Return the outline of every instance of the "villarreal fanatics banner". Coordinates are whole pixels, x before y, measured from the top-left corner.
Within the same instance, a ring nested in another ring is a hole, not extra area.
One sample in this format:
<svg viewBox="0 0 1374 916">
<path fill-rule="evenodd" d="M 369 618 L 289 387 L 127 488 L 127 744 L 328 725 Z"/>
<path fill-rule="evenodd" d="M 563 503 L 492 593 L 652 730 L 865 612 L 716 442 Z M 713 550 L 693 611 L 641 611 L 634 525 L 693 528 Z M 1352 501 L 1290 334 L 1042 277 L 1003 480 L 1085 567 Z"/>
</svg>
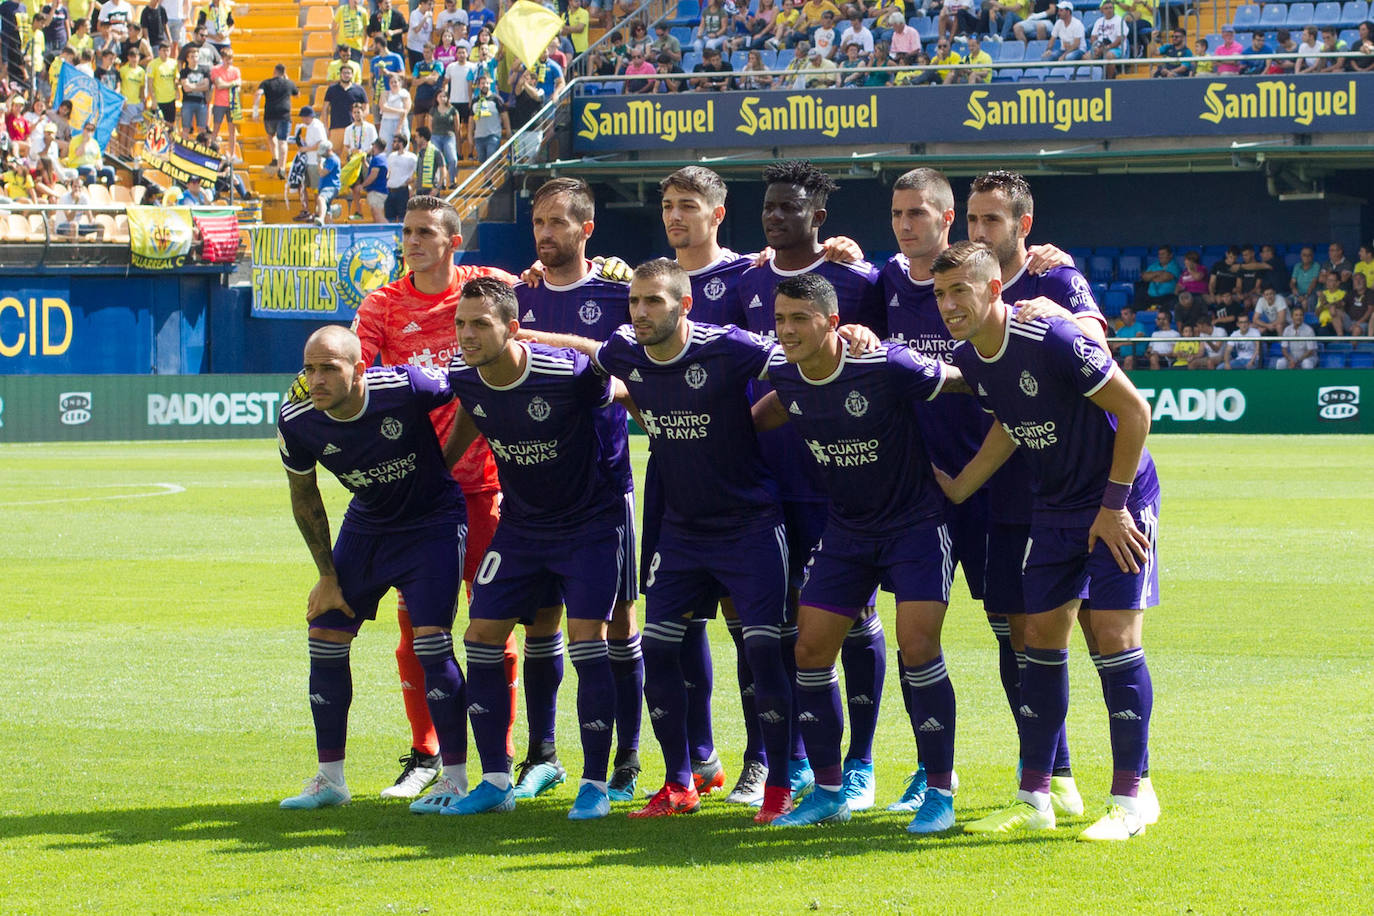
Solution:
<svg viewBox="0 0 1374 916">
<path fill-rule="evenodd" d="M 1292 78 L 1243 77 L 1208 79 L 1025 82 L 950 86 L 915 86 L 818 90 L 582 96 L 574 100 L 572 130 L 575 151 L 582 154 L 665 148 L 712 148 L 930 142 L 1103 139 L 1133 137 L 1374 131 L 1374 72 Z"/>
<path fill-rule="evenodd" d="M 312 226 L 268 225 L 252 229 L 252 317 L 308 319 L 342 322 L 350 321 L 364 297 L 375 289 L 400 277 L 403 268 L 398 225 Z"/>
<path fill-rule="evenodd" d="M 147 270 L 172 270 L 184 266 L 191 249 L 193 238 L 192 210 L 186 207 L 128 206 L 127 211 L 129 223 L 131 258 L 132 266 Z"/>
</svg>

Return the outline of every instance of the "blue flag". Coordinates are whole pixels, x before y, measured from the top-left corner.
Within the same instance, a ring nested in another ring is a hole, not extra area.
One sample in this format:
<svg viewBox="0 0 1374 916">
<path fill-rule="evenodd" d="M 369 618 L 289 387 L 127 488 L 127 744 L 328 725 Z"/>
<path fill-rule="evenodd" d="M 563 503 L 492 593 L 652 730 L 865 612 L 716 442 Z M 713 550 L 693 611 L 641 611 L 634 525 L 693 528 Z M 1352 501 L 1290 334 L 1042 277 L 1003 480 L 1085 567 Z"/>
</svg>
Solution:
<svg viewBox="0 0 1374 916">
<path fill-rule="evenodd" d="M 72 101 L 72 112 L 69 122 L 74 132 L 83 128 L 89 118 L 95 118 L 96 124 L 95 137 L 102 150 L 106 149 L 109 139 L 117 129 L 119 119 L 125 100 L 121 93 L 106 86 L 63 61 L 51 104 L 54 109 L 64 101 Z"/>
</svg>

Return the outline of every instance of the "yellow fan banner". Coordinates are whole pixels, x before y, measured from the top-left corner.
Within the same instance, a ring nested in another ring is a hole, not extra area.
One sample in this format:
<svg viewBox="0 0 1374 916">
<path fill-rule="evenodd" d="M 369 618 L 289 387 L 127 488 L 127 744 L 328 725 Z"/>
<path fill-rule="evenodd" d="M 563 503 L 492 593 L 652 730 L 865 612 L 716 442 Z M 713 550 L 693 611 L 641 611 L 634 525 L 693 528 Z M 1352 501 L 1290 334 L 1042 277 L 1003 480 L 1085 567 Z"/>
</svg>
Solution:
<svg viewBox="0 0 1374 916">
<path fill-rule="evenodd" d="M 190 252 L 193 239 L 192 209 L 185 207 L 128 206 L 127 211 L 129 223 L 131 259 L 132 266 L 148 270 L 172 270 L 184 265 Z"/>
<path fill-rule="evenodd" d="M 504 50 L 514 54 L 527 68 L 533 69 L 540 55 L 557 36 L 563 25 L 562 19 L 555 13 L 531 0 L 518 0 L 498 20 L 494 34 Z"/>
</svg>

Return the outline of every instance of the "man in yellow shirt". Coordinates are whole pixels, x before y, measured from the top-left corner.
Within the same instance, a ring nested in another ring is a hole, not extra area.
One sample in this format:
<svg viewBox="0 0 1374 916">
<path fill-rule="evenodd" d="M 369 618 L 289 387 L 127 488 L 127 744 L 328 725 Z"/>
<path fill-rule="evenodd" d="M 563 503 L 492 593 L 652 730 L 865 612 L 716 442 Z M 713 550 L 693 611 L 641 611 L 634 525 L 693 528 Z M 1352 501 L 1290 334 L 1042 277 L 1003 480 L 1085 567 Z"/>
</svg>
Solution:
<svg viewBox="0 0 1374 916">
<path fill-rule="evenodd" d="M 142 118 L 144 108 L 147 97 L 148 72 L 140 64 L 140 50 L 135 46 L 128 46 L 125 51 L 125 63 L 118 68 L 121 95 L 124 95 L 124 105 L 119 120 L 118 134 L 119 138 L 118 148 L 126 153 L 132 152 L 135 126 Z"/>
<path fill-rule="evenodd" d="M 339 81 L 342 69 L 346 66 L 353 71 L 353 83 L 366 88 L 362 80 L 363 70 L 361 63 L 353 58 L 352 49 L 347 44 L 340 44 L 337 49 L 335 59 L 331 61 L 327 69 L 326 78 L 331 83 Z"/>
<path fill-rule="evenodd" d="M 336 46 L 346 46 L 357 52 L 360 58 L 365 48 L 368 14 L 357 0 L 347 0 L 346 4 L 340 7 L 334 16 L 333 41 Z M 337 78 L 331 75 L 331 81 Z"/>
<path fill-rule="evenodd" d="M 943 39 L 937 44 L 937 54 L 931 59 L 931 64 L 937 66 L 945 66 L 962 63 L 963 59 L 947 42 L 947 40 Z M 953 83 L 955 71 L 948 69 L 942 69 L 937 71 L 940 83 Z"/>
<path fill-rule="evenodd" d="M 158 55 L 149 68 L 154 102 L 162 119 L 170 125 L 175 123 L 176 113 L 178 70 L 177 62 L 172 58 L 170 43 L 164 43 L 158 47 Z"/>
<path fill-rule="evenodd" d="M 967 42 L 967 56 L 963 62 L 972 65 L 977 64 L 986 65 L 988 69 L 956 71 L 951 82 L 970 83 L 990 83 L 992 72 L 991 68 L 992 60 L 989 54 L 981 48 L 981 41 L 975 36 L 970 35 Z"/>
<path fill-rule="evenodd" d="M 581 55 L 586 51 L 588 44 L 590 21 L 590 15 L 582 0 L 568 0 L 567 12 L 563 15 L 564 25 L 559 34 L 570 42 L 575 55 Z"/>
</svg>

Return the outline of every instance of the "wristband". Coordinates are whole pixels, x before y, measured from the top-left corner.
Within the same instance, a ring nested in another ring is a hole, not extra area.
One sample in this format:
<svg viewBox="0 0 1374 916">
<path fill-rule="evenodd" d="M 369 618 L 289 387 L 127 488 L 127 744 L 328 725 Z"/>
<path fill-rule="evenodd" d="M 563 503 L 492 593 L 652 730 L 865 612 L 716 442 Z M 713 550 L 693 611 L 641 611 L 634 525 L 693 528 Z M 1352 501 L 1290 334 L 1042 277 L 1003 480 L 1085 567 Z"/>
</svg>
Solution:
<svg viewBox="0 0 1374 916">
<path fill-rule="evenodd" d="M 1119 511 L 1125 508 L 1133 484 L 1128 483 L 1120 483 L 1109 479 L 1104 491 L 1101 503 L 1103 508 L 1113 511 Z"/>
</svg>

